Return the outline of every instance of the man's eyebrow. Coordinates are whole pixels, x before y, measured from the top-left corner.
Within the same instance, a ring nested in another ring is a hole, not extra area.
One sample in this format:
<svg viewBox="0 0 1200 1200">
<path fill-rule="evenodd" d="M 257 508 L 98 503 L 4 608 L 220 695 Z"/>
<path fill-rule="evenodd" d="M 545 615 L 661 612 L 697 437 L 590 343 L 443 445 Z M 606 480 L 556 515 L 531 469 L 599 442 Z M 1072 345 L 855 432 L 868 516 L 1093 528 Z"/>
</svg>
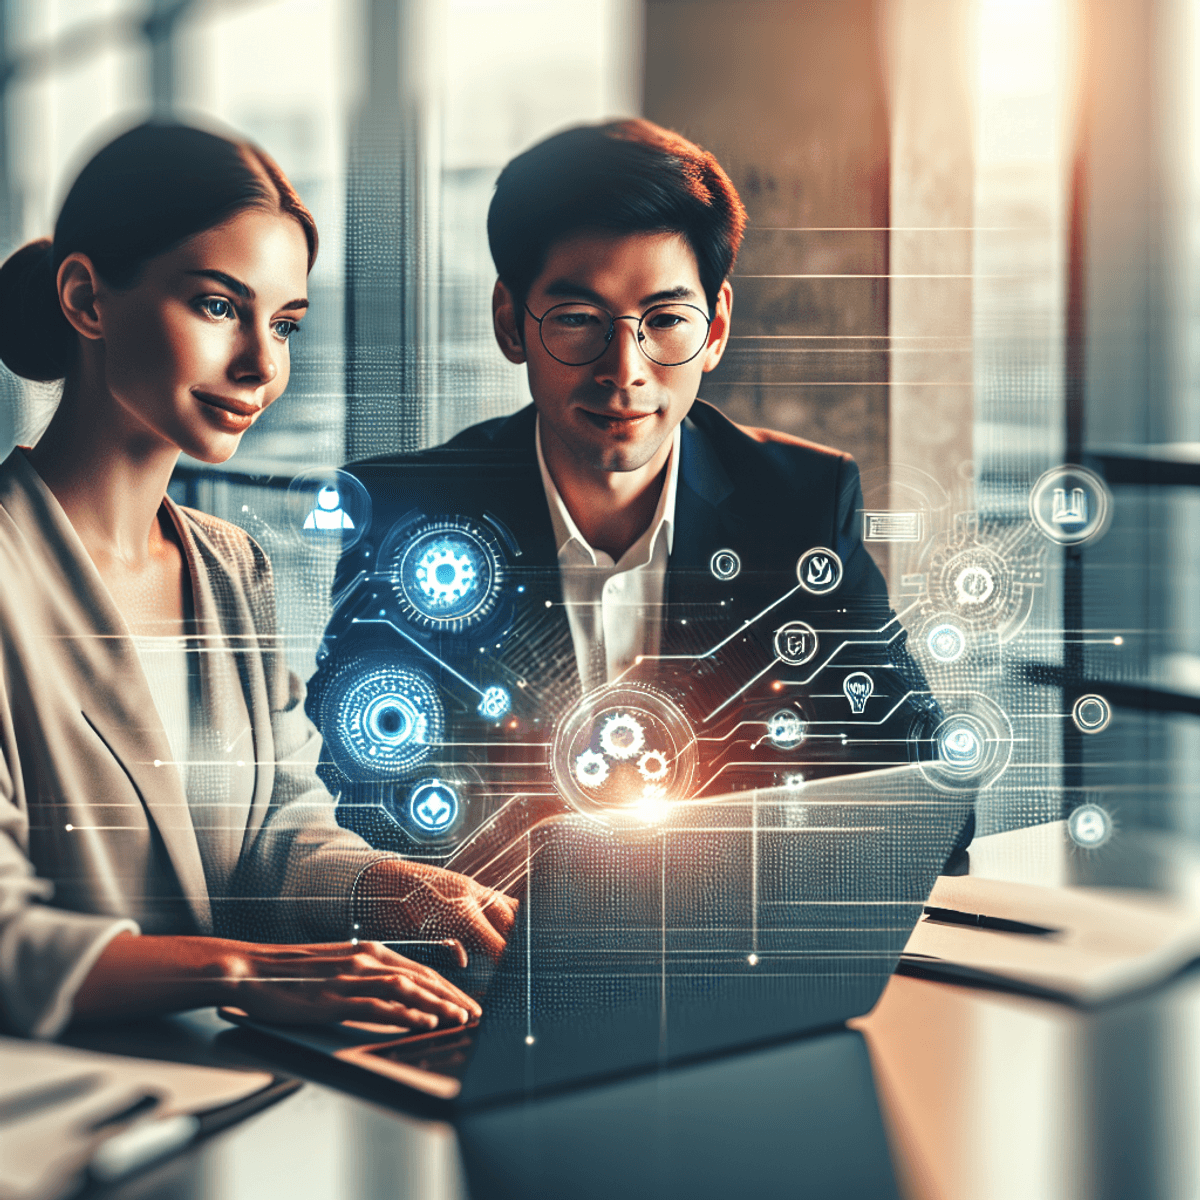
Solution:
<svg viewBox="0 0 1200 1200">
<path fill-rule="evenodd" d="M 567 278 L 559 278 L 542 289 L 547 296 L 581 298 L 603 307 L 607 307 L 607 301 L 597 293 L 585 286 Z M 643 308 L 665 302 L 696 299 L 697 294 L 690 286 L 680 284 L 675 287 L 658 291 L 642 298 L 638 305 Z"/>
<path fill-rule="evenodd" d="M 227 273 L 213 269 L 196 269 L 187 272 L 188 275 L 211 279 L 216 282 L 220 283 L 232 291 L 241 299 L 251 300 L 255 299 L 255 292 L 248 286 Z M 280 311 L 309 308 L 309 302 L 308 298 L 298 298 L 280 306 Z"/>
<path fill-rule="evenodd" d="M 687 285 L 679 285 L 674 288 L 663 290 L 642 298 L 640 305 L 644 307 L 667 302 L 693 300 L 697 298 L 697 293 Z"/>
</svg>

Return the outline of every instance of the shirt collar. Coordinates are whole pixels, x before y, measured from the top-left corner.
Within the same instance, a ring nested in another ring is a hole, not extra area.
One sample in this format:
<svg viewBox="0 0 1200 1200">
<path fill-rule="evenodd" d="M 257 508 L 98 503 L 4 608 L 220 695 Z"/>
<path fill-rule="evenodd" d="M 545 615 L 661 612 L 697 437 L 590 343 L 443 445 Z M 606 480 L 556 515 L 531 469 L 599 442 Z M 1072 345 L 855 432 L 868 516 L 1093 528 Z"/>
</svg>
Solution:
<svg viewBox="0 0 1200 1200">
<path fill-rule="evenodd" d="M 667 478 L 655 513 L 649 526 L 622 558 L 622 562 L 641 547 L 642 553 L 636 556 L 648 563 L 660 533 L 665 537 L 668 557 L 673 547 L 673 533 L 679 472 L 681 431 L 679 424 L 673 431 Z M 597 552 L 587 542 L 579 530 L 559 493 L 546 465 L 542 449 L 539 417 L 535 423 L 535 442 L 536 456 L 549 510 L 559 557 L 574 543 L 590 560 L 593 565 L 598 565 Z"/>
</svg>

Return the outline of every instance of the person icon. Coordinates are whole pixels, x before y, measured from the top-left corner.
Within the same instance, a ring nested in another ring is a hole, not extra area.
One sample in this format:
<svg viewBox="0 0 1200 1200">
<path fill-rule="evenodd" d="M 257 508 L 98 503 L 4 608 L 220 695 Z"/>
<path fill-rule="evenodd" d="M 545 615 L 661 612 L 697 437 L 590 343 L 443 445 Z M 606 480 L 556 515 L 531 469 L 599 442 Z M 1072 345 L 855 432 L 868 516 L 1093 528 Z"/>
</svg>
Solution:
<svg viewBox="0 0 1200 1200">
<path fill-rule="evenodd" d="M 316 506 L 308 514 L 303 523 L 303 530 L 338 530 L 355 528 L 355 522 L 342 507 L 339 489 L 331 484 L 326 484 L 319 489 L 316 498 Z"/>
</svg>

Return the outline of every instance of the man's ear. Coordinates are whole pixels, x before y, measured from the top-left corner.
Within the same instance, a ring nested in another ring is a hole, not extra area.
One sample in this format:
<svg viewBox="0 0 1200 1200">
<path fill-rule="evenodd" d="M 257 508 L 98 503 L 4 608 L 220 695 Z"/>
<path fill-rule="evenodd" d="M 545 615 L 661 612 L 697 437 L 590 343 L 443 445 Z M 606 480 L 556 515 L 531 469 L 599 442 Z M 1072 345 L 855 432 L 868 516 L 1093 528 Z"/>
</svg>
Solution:
<svg viewBox="0 0 1200 1200">
<path fill-rule="evenodd" d="M 721 286 L 709 331 L 708 342 L 704 352 L 702 371 L 708 372 L 714 369 L 721 360 L 730 335 L 733 298 L 732 284 L 727 279 Z"/>
<path fill-rule="evenodd" d="M 526 360 L 525 346 L 521 334 L 521 315 L 517 311 L 513 296 L 505 285 L 498 278 L 493 291 L 492 303 L 494 335 L 501 351 L 509 361 L 515 364 L 523 364 Z"/>
<path fill-rule="evenodd" d="M 59 268 L 57 276 L 57 287 L 60 304 L 66 318 L 80 335 L 90 340 L 100 340 L 103 336 L 102 321 L 96 303 L 102 284 L 89 256 L 76 252 L 67 256 Z"/>
</svg>

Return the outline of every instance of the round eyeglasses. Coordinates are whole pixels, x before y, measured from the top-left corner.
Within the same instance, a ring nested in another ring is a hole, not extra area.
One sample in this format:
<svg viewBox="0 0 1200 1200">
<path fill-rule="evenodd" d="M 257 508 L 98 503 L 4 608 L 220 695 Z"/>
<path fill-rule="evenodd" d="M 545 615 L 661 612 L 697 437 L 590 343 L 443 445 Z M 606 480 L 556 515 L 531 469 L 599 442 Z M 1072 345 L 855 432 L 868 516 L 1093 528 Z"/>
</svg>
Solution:
<svg viewBox="0 0 1200 1200">
<path fill-rule="evenodd" d="M 549 355 L 564 365 L 581 366 L 595 362 L 605 353 L 615 334 L 615 321 L 620 320 L 636 321 L 636 340 L 644 356 L 653 363 L 663 366 L 683 365 L 696 357 L 706 345 L 711 320 L 703 310 L 691 304 L 667 303 L 653 306 L 639 317 L 631 315 L 615 317 L 604 308 L 586 303 L 569 302 L 553 306 L 539 318 L 525 305 L 526 311 L 539 325 L 541 343 Z"/>
</svg>

